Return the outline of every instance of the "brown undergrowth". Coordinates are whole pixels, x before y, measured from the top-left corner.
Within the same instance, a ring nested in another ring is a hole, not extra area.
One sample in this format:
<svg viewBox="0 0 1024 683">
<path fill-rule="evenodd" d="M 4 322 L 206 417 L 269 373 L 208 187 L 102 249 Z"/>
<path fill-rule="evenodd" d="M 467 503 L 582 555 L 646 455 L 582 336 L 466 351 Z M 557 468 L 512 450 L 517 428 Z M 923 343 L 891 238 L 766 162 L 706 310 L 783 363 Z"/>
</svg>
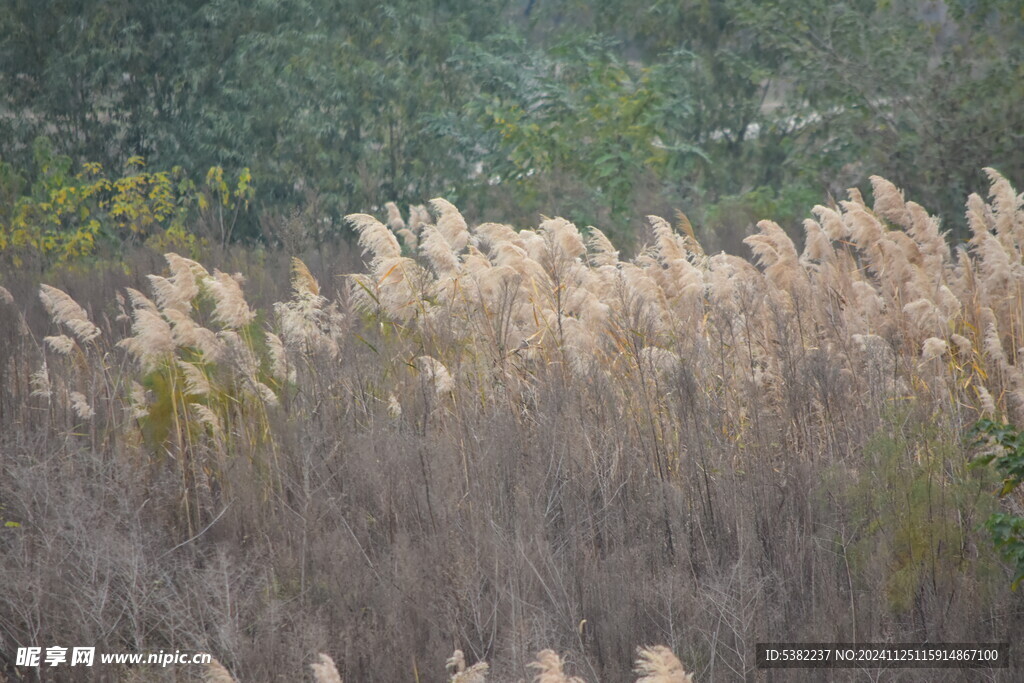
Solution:
<svg viewBox="0 0 1024 683">
<path fill-rule="evenodd" d="M 113 651 L 193 649 L 212 652 L 237 680 L 293 680 L 298 670 L 322 680 L 436 680 L 452 650 L 451 677 L 566 681 L 561 652 L 582 680 L 685 681 L 678 654 L 696 681 L 754 678 L 757 641 L 1006 640 L 1021 624 L 1021 603 L 976 527 L 994 505 L 984 473 L 968 472 L 959 434 L 985 414 L 1024 421 L 1024 218 L 1021 195 L 991 170 L 991 198 L 967 200 L 972 242 L 952 248 L 928 213 L 878 177 L 871 206 L 856 192 L 836 206 L 816 206 L 806 221 L 802 250 L 778 225 L 764 221 L 747 241 L 756 259 L 704 254 L 687 222 L 650 217 L 654 241 L 629 261 L 600 233 L 554 217 L 523 231 L 495 223 L 470 226 L 455 207 L 441 199 L 403 214 L 391 205 L 386 224 L 366 214 L 349 216 L 367 256 L 366 272 L 344 275 L 324 261 L 247 274 L 267 285 L 291 281 L 268 305 L 248 302 L 245 278 L 169 253 L 163 270 L 128 288 L 39 289 L 48 322 L 31 317 L 31 303 L 0 289 L 0 522 L 0 586 L 0 654 L 22 645 L 78 642 Z M 958 672 L 928 671 L 929 680 L 955 680 Z M 4 659 L 0 665 L 15 680 L 26 673 Z M 637 643 L 665 643 L 638 653 Z"/>
</svg>

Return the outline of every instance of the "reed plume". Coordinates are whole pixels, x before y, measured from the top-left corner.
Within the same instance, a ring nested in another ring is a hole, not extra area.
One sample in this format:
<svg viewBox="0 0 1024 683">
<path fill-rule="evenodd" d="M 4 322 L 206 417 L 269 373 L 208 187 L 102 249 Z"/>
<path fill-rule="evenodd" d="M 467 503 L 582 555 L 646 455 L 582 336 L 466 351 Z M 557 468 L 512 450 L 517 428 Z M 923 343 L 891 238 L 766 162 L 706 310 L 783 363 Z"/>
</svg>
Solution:
<svg viewBox="0 0 1024 683">
<path fill-rule="evenodd" d="M 637 649 L 637 660 L 634 672 L 640 676 L 635 683 L 693 683 L 692 675 L 686 672 L 681 662 L 668 647 L 658 645 L 651 647 Z"/>
<path fill-rule="evenodd" d="M 241 283 L 242 279 L 240 275 L 230 275 L 215 269 L 213 276 L 206 279 L 205 283 L 212 296 L 215 306 L 213 313 L 213 319 L 226 328 L 237 329 L 244 327 L 253 321 L 256 313 L 250 309 L 241 290 Z"/>
<path fill-rule="evenodd" d="M 463 651 L 456 648 L 453 654 L 446 662 L 446 667 L 451 673 L 448 683 L 485 683 L 489 669 L 489 665 L 485 662 L 478 662 L 472 666 L 467 668 Z"/>
<path fill-rule="evenodd" d="M 51 350 L 61 355 L 68 355 L 74 350 L 76 345 L 73 339 L 65 335 L 57 335 L 44 337 L 44 341 Z"/>
<path fill-rule="evenodd" d="M 84 394 L 76 391 L 71 391 L 68 395 L 69 404 L 75 414 L 82 420 L 90 420 L 95 416 L 95 412 Z"/>
<path fill-rule="evenodd" d="M 342 683 L 342 679 L 338 671 L 332 658 L 326 654 L 320 653 L 318 662 L 310 664 L 314 679 L 316 683 Z"/>
<path fill-rule="evenodd" d="M 236 683 L 236 681 L 226 668 L 216 659 L 211 659 L 211 662 L 205 665 L 204 680 L 208 683 Z"/>
<path fill-rule="evenodd" d="M 68 328 L 80 343 L 85 344 L 99 337 L 101 333 L 100 329 L 90 321 L 85 310 L 67 294 L 61 290 L 43 283 L 40 287 L 40 298 L 47 312 L 53 321 Z"/>
<path fill-rule="evenodd" d="M 133 313 L 133 328 L 134 336 L 122 340 L 116 345 L 126 350 L 135 358 L 144 372 L 148 372 L 164 362 L 173 354 L 176 348 L 171 328 L 165 319 L 159 314 L 147 308 L 136 308 Z"/>
<path fill-rule="evenodd" d="M 455 385 L 454 381 L 449 373 L 447 368 L 438 360 L 429 356 L 419 356 L 414 361 L 414 365 L 423 375 L 428 380 L 432 383 L 438 396 L 442 396 L 454 391 Z"/>
<path fill-rule="evenodd" d="M 554 650 L 546 649 L 537 654 L 535 661 L 531 662 L 528 667 L 536 669 L 540 672 L 533 679 L 534 683 L 586 683 L 583 679 L 575 676 L 571 677 L 563 671 L 564 663 L 561 657 Z"/>
<path fill-rule="evenodd" d="M 436 198 L 430 201 L 430 205 L 437 215 L 436 229 L 448 244 L 451 251 L 457 253 L 466 247 L 470 239 L 470 234 L 465 219 L 456 207 L 443 198 Z"/>
<path fill-rule="evenodd" d="M 358 244 L 364 249 L 364 253 L 370 252 L 374 255 L 371 264 L 371 269 L 374 263 L 382 259 L 401 257 L 401 248 L 394 234 L 383 224 L 372 216 L 365 214 L 349 214 L 344 219 L 349 222 L 359 235 Z"/>
<path fill-rule="evenodd" d="M 42 366 L 30 375 L 30 380 L 31 396 L 50 399 L 52 395 L 52 387 L 47 366 L 44 358 Z"/>
</svg>

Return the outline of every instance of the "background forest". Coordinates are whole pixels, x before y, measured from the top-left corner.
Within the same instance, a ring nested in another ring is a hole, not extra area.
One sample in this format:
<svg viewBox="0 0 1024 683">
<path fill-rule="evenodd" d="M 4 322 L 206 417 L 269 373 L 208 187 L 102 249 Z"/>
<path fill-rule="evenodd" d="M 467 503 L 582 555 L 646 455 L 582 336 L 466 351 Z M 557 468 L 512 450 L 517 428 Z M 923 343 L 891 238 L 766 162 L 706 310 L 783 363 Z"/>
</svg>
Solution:
<svg viewBox="0 0 1024 683">
<path fill-rule="evenodd" d="M 1018 641 L 1024 622 L 1024 506 L 1024 402 L 1024 194 L 1024 8 L 1007 0 L 948 2 L 454 0 L 422 2 L 177 0 L 5 2 L 0 26 L 0 680 L 331 680 L 328 663 L 347 681 L 520 681 L 684 681 L 669 653 L 637 646 L 667 645 L 696 680 L 819 680 L 820 671 L 757 672 L 753 648 L 758 641 Z M 14 665 L 16 647 L 57 643 L 108 651 L 209 650 L 224 667 L 37 671 Z M 963 670 L 836 671 L 836 680 L 963 680 Z M 986 680 L 1018 680 L 1022 659 Z"/>
<path fill-rule="evenodd" d="M 634 245 L 645 213 L 684 209 L 710 244 L 734 250 L 755 220 L 771 218 L 796 234 L 807 207 L 865 182 L 871 173 L 888 177 L 942 217 L 946 228 L 963 238 L 962 197 L 985 188 L 980 168 L 992 165 L 1010 178 L 1021 177 L 1024 23 L 1018 2 L 830 2 L 806 0 L 766 3 L 751 0 L 587 3 L 558 0 L 452 0 L 443 2 L 195 1 L 37 2 L 9 0 L 0 19 L 0 161 L 0 193 L 7 207 L 41 183 L 58 154 L 120 172 L 126 160 L 137 155 L 158 171 L 180 167 L 197 180 L 214 165 L 234 174 L 249 167 L 260 195 L 233 237 L 264 238 L 262 224 L 303 207 L 318 219 L 305 237 L 319 242 L 345 231 L 339 216 L 396 201 L 402 206 L 442 195 L 476 218 L 530 224 L 541 213 L 599 226 L 618 241 Z M 39 136 L 49 137 L 51 154 L 40 155 L 32 143 Z"/>
</svg>

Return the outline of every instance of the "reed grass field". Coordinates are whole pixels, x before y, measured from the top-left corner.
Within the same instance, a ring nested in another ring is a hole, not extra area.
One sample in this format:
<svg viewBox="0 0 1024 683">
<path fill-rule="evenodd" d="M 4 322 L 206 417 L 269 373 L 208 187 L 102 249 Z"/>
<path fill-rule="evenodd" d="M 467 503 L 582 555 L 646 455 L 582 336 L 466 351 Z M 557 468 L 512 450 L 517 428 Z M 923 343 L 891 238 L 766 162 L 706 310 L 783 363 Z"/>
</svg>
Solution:
<svg viewBox="0 0 1024 683">
<path fill-rule="evenodd" d="M 587 683 L 603 681 L 902 681 L 1021 680 L 1024 598 L 1010 587 L 1014 573 L 982 525 L 995 512 L 1022 514 L 1020 490 L 999 498 L 1000 478 L 991 467 L 970 467 L 977 450 L 964 435 L 981 418 L 1024 425 L 1024 197 L 997 171 L 988 168 L 989 195 L 965 198 L 970 242 L 954 244 L 928 210 L 885 179 L 873 175 L 870 194 L 808 208 L 799 240 L 768 220 L 744 240 L 747 254 L 705 253 L 687 216 L 650 217 L 633 256 L 625 259 L 601 230 L 546 216 L 531 228 L 469 221 L 447 200 L 347 216 L 359 244 L 293 252 L 227 246 L 200 258 L 127 249 L 120 260 L 38 271 L 9 269 L 0 283 L 0 680 L 404 681 Z M 1011 642 L 1016 660 L 1006 669 L 757 670 L 755 644 L 765 642 Z M 14 665 L 18 646 L 90 645 L 105 651 L 202 650 L 217 658 L 207 667 L 33 670 Z"/>
</svg>

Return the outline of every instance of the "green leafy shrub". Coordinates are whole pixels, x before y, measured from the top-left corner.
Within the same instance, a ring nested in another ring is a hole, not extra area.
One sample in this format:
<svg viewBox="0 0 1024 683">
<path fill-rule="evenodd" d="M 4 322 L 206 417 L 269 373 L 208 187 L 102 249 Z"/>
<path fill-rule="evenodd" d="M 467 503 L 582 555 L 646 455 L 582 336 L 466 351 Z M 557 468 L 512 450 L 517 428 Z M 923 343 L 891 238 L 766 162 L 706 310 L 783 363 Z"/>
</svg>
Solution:
<svg viewBox="0 0 1024 683">
<path fill-rule="evenodd" d="M 1024 435 L 1013 426 L 988 419 L 982 419 L 976 423 L 968 433 L 969 438 L 973 438 L 976 446 L 989 446 L 992 450 L 974 460 L 973 466 L 986 466 L 994 462 L 995 468 L 1003 478 L 998 494 L 1001 499 L 1007 497 L 1024 482 Z M 1014 578 L 1011 586 L 1014 591 L 1024 580 L 1024 517 L 1006 513 L 993 513 L 985 523 L 995 545 L 1005 560 L 1009 561 L 1014 567 Z"/>
<path fill-rule="evenodd" d="M 0 196 L 7 200 L 0 212 L 0 258 L 18 268 L 35 261 L 45 266 L 56 263 L 64 263 L 95 254 L 103 242 L 115 248 L 126 242 L 144 242 L 161 251 L 177 250 L 195 253 L 211 236 L 224 243 L 230 238 L 240 212 L 247 210 L 254 194 L 248 169 L 243 169 L 231 184 L 220 166 L 210 168 L 203 183 L 198 186 L 183 168 L 176 166 L 169 170 L 147 170 L 145 160 L 138 156 L 129 157 L 120 175 L 108 173 L 100 163 L 84 162 L 76 173 L 71 157 L 55 153 L 48 138 L 37 138 L 34 147 L 36 178 L 25 193 L 26 180 L 8 168 L 0 173 Z M 202 235 L 189 227 L 199 225 Z"/>
</svg>

